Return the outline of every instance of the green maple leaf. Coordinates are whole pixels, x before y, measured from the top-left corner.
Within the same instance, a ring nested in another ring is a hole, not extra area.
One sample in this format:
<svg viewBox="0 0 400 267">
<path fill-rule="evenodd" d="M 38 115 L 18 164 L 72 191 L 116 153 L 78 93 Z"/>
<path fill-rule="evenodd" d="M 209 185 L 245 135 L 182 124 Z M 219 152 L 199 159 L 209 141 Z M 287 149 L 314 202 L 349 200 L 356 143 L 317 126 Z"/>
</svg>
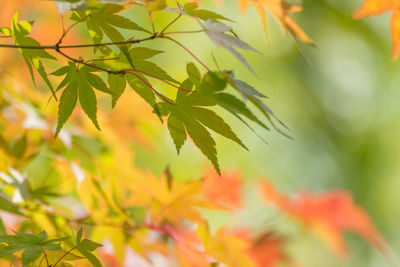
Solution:
<svg viewBox="0 0 400 267">
<path fill-rule="evenodd" d="M 116 28 L 146 32 L 148 33 L 150 32 L 138 25 L 134 21 L 122 16 L 116 14 L 121 11 L 125 8 L 121 5 L 113 4 L 104 4 L 99 8 L 85 12 L 74 12 L 72 19 L 78 21 L 84 19 L 86 20 L 86 23 L 90 36 L 94 43 L 100 43 L 104 39 L 104 35 L 108 37 L 112 42 L 121 42 L 125 40 L 123 36 Z M 124 44 L 118 47 L 128 60 L 132 68 L 134 68 L 132 60 L 128 52 L 128 45 Z"/>
<path fill-rule="evenodd" d="M 125 75 L 115 74 L 109 74 L 108 84 L 111 90 L 115 94 L 113 98 L 113 107 L 124 91 L 125 87 L 127 81 L 131 88 L 153 107 L 155 106 L 156 100 L 156 96 L 153 90 L 151 82 L 146 78 L 162 80 L 178 85 L 180 83 L 174 79 L 163 69 L 151 61 L 147 60 L 158 54 L 162 53 L 162 51 L 152 49 L 144 47 L 135 47 L 128 50 L 128 53 L 131 58 L 131 62 L 136 67 L 132 68 L 125 54 L 118 55 L 114 52 L 110 50 L 106 57 L 117 58 L 114 60 L 100 61 L 97 65 L 105 69 L 115 73 L 123 72 L 129 70 Z"/>
<path fill-rule="evenodd" d="M 112 107 L 116 107 L 115 106 L 120 96 L 124 93 L 126 86 L 126 79 L 123 75 L 115 74 L 109 74 L 108 77 L 108 82 L 110 89 L 113 93 L 112 100 Z"/>
<path fill-rule="evenodd" d="M 97 120 L 97 101 L 94 89 L 114 96 L 114 92 L 109 89 L 104 81 L 98 76 L 94 72 L 90 67 L 84 66 L 79 69 L 77 67 L 74 63 L 70 62 L 68 66 L 65 66 L 52 73 L 52 75 L 61 76 L 65 75 L 65 77 L 57 88 L 58 91 L 66 87 L 63 91 L 60 99 L 58 115 L 58 123 L 55 135 L 57 136 L 59 132 L 72 113 L 78 100 L 82 108 L 91 121 L 92 121 L 96 128 L 100 130 L 100 127 Z"/>
<path fill-rule="evenodd" d="M 77 234 L 75 238 L 76 249 L 95 267 L 100 267 L 102 266 L 100 262 L 94 254 L 92 254 L 92 251 L 96 250 L 97 248 L 103 246 L 100 244 L 92 241 L 88 239 L 82 239 L 82 229 L 80 229 Z"/>
<path fill-rule="evenodd" d="M 209 19 L 216 21 L 221 20 L 233 21 L 219 14 L 212 11 L 202 9 L 198 9 L 198 5 L 199 4 L 191 2 L 193 3 L 186 3 L 183 7 L 173 8 L 169 8 L 168 11 L 185 15 L 200 19 L 205 21 Z"/>
<path fill-rule="evenodd" d="M 36 70 L 49 88 L 52 93 L 53 97 L 57 100 L 54 89 L 51 83 L 45 70 L 41 59 L 49 59 L 53 60 L 57 59 L 42 49 L 19 49 L 19 50 L 25 61 L 29 69 L 30 74 L 33 82 L 36 85 L 35 77 L 33 69 L 37 69 Z M 32 28 L 33 22 L 23 21 L 18 21 L 18 12 L 13 17 L 11 26 L 11 30 L 10 34 L 12 37 L 16 45 L 36 46 L 40 46 L 40 43 L 30 37 L 25 36 L 30 33 Z"/>
<path fill-rule="evenodd" d="M 201 90 L 222 90 L 226 87 L 226 82 L 221 79 L 216 79 L 213 75 L 205 77 L 200 83 L 199 79 L 200 75 L 193 64 L 189 64 L 187 69 L 190 77 L 195 80 L 199 88 L 203 89 L 190 92 L 178 91 L 176 101 L 176 105 L 172 106 L 163 105 L 165 109 L 169 109 L 170 113 L 168 120 L 168 128 L 177 150 L 179 152 L 186 139 L 188 134 L 192 139 L 195 144 L 201 151 L 212 163 L 217 171 L 220 172 L 214 140 L 207 129 L 209 129 L 225 137 L 230 139 L 247 149 L 243 143 L 236 135 L 228 124 L 218 115 L 212 110 L 204 108 L 203 106 L 212 106 L 216 103 L 202 96 Z M 191 90 L 193 86 L 193 82 L 188 78 L 181 86 L 182 89 Z"/>
<path fill-rule="evenodd" d="M 0 248 L 0 257 L 7 256 L 19 251 L 23 251 L 21 258 L 24 267 L 35 261 L 42 254 L 44 250 L 48 250 L 53 251 L 61 250 L 60 242 L 70 238 L 68 237 L 53 239 L 48 239 L 47 233 L 43 231 L 36 236 L 32 234 L 28 233 L 16 232 L 14 231 L 15 235 L 4 235 L 0 236 L 0 242 L 7 245 L 4 247 Z"/>
</svg>

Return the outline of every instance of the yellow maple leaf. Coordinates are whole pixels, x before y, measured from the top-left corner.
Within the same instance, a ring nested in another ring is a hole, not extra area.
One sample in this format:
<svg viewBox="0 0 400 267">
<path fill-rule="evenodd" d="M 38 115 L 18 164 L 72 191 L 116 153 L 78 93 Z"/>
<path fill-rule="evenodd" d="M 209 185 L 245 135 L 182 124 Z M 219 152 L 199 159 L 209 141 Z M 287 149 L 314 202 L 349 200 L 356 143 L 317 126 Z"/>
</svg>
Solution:
<svg viewBox="0 0 400 267">
<path fill-rule="evenodd" d="M 220 228 L 215 235 L 211 234 L 207 226 L 203 224 L 198 226 L 198 234 L 205 248 L 205 252 L 216 260 L 223 263 L 228 266 L 235 267 L 239 267 L 243 266 L 250 267 L 256 267 L 257 265 L 251 257 L 248 252 L 252 244 L 247 240 L 229 232 L 225 227 Z"/>
<path fill-rule="evenodd" d="M 129 190 L 129 195 L 125 200 L 123 204 L 125 206 L 133 205 L 134 206 L 143 206 L 147 208 L 151 211 L 152 222 L 156 224 L 160 224 L 167 221 L 175 225 L 179 224 L 182 218 L 193 222 L 202 223 L 203 219 L 197 208 L 218 208 L 220 207 L 210 202 L 205 201 L 202 196 L 203 181 L 197 181 L 181 183 L 168 178 L 165 174 L 159 178 L 149 173 L 145 177 L 133 178 L 123 185 Z"/>
</svg>

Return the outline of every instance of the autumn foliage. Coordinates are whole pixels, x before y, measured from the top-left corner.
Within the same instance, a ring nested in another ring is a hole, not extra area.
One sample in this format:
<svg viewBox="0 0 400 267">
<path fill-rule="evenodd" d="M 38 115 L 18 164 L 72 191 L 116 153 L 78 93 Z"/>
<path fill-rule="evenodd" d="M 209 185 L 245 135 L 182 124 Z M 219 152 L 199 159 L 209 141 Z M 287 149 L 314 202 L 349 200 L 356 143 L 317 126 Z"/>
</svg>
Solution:
<svg viewBox="0 0 400 267">
<path fill-rule="evenodd" d="M 162 1 L 92 1 L 56 0 L 46 7 L 45 12 L 55 12 L 54 3 L 64 18 L 57 29 L 50 25 L 47 34 L 33 31 L 35 24 L 18 13 L 10 15 L 31 1 L 10 1 L 0 19 L 0 47 L 1 63 L 0 84 L 0 192 L 0 264 L 19 266 L 210 266 L 257 267 L 296 266 L 296 259 L 286 250 L 292 239 L 267 222 L 261 230 L 252 228 L 250 224 L 215 226 L 207 213 L 239 215 L 246 208 L 246 191 L 262 199 L 261 205 L 264 210 L 277 210 L 279 215 L 296 224 L 309 234 L 317 236 L 338 258 L 351 257 L 351 252 L 344 237 L 345 231 L 355 233 L 383 255 L 390 255 L 390 246 L 376 228 L 368 214 L 346 191 L 338 190 L 317 193 L 305 191 L 284 195 L 265 177 L 255 185 L 247 184 L 240 170 L 222 170 L 218 159 L 216 135 L 228 139 L 239 149 L 247 149 L 246 140 L 241 140 L 222 114 L 228 114 L 259 136 L 252 124 L 265 131 L 273 130 L 291 139 L 289 129 L 266 104 L 266 96 L 248 83 L 235 76 L 234 70 L 214 70 L 174 36 L 181 34 L 205 34 L 215 45 L 224 49 L 250 71 L 255 72 L 241 52 L 261 53 L 238 37 L 229 23 L 230 19 L 213 11 L 203 9 L 198 1 L 175 5 Z M 198 179 L 192 177 L 177 179 L 168 167 L 159 175 L 134 164 L 138 152 L 133 149 L 134 143 L 150 150 L 158 145 L 143 132 L 156 132 L 153 125 L 161 125 L 169 134 L 178 154 L 186 153 L 183 148 L 188 142 L 213 165 L 204 168 Z M 254 5 L 267 32 L 269 27 L 267 19 L 269 12 L 292 37 L 314 46 L 314 42 L 294 19 L 292 14 L 302 11 L 302 7 L 282 0 L 239 0 L 238 5 L 243 14 Z M 392 10 L 393 57 L 397 57 L 400 40 L 400 20 L 397 1 L 367 0 L 354 15 L 356 19 Z M 176 46 L 194 62 L 177 62 L 185 78 L 181 80 L 169 74 L 169 66 L 158 62 L 157 56 L 168 52 L 168 48 L 146 46 L 154 40 Z M 199 24 L 199 30 L 173 31 L 172 27 L 182 16 Z M 147 26 L 125 14 L 135 7 L 149 18 Z M 153 16 L 160 12 L 168 13 L 173 19 L 162 25 L 154 24 Z M 20 78 L 10 75 L 13 69 L 24 68 L 26 72 Z M 13 49 L 20 54 L 17 59 L 5 54 L 4 49 Z M 50 34 L 57 37 L 53 43 L 46 37 Z M 75 26 L 85 33 L 83 37 L 75 30 Z"/>
</svg>

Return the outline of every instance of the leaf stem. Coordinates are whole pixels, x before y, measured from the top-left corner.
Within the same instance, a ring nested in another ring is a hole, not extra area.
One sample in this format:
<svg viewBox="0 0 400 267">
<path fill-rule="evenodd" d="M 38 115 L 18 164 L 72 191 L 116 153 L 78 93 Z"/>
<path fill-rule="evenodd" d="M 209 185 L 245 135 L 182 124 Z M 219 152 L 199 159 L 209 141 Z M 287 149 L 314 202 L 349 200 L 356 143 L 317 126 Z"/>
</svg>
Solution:
<svg viewBox="0 0 400 267">
<path fill-rule="evenodd" d="M 181 43 L 174 39 L 168 36 L 163 35 L 158 37 L 162 38 L 167 39 L 173 42 L 174 42 L 180 46 L 186 51 L 208 71 L 210 71 L 210 69 L 198 58 L 187 48 Z"/>
<path fill-rule="evenodd" d="M 120 58 L 121 57 L 116 57 L 112 58 L 103 58 L 95 59 L 87 60 L 86 63 L 97 61 L 103 61 L 116 60 Z"/>
<path fill-rule="evenodd" d="M 170 101 L 171 100 L 169 100 L 163 95 L 155 89 L 155 88 L 139 75 L 133 72 L 128 71 L 125 73 L 127 73 L 131 74 L 135 76 L 139 79 L 155 92 L 159 97 L 167 103 L 173 105 L 175 105 L 175 103 Z"/>
<path fill-rule="evenodd" d="M 46 260 L 47 266 L 50 266 L 49 263 L 47 256 L 44 249 L 43 248 L 43 253 Z"/>
<path fill-rule="evenodd" d="M 43 255 L 38 266 L 39 267 L 41 267 L 42 262 L 44 258 L 44 255 Z"/>
<path fill-rule="evenodd" d="M 65 30 L 64 23 L 63 15 L 62 17 L 61 15 L 62 20 L 63 32 L 61 36 L 56 45 L 57 46 L 59 46 L 62 42 L 65 37 L 71 29 L 79 23 L 85 20 L 90 16 L 88 15 L 80 19 L 71 25 Z"/>
<path fill-rule="evenodd" d="M 179 14 L 177 17 L 168 24 L 161 30 L 160 34 L 162 34 L 172 25 L 177 21 L 179 20 L 179 19 L 182 15 L 183 14 Z"/>
<path fill-rule="evenodd" d="M 59 258 L 55 264 L 54 263 L 53 267 L 57 267 L 55 266 L 65 257 L 75 249 L 77 248 L 75 247 L 72 248 L 66 252 L 63 256 Z"/>
<path fill-rule="evenodd" d="M 54 50 L 61 49 L 76 48 L 97 47 L 117 45 L 133 44 L 142 42 L 154 39 L 158 37 L 156 34 L 154 34 L 146 38 L 117 42 L 96 43 L 92 44 L 69 45 L 50 45 L 38 46 L 20 45 L 4 44 L 0 44 L 0 48 L 9 48 L 28 49 L 42 49 L 40 50 L 50 49 Z"/>
<path fill-rule="evenodd" d="M 179 31 L 169 32 L 165 32 L 164 35 L 173 34 L 184 34 L 199 33 L 204 32 L 203 28 L 202 30 L 185 31 Z"/>
<path fill-rule="evenodd" d="M 171 86 L 183 91 L 188 92 L 193 92 L 190 90 L 188 90 L 175 85 L 176 84 L 171 83 L 166 80 L 159 77 L 150 73 L 141 70 L 135 69 L 128 69 L 124 71 L 129 71 L 138 72 L 151 77 L 159 80 Z"/>
<path fill-rule="evenodd" d="M 152 33 L 155 34 L 155 27 L 152 15 L 152 12 L 148 10 L 149 19 L 152 27 Z"/>
</svg>

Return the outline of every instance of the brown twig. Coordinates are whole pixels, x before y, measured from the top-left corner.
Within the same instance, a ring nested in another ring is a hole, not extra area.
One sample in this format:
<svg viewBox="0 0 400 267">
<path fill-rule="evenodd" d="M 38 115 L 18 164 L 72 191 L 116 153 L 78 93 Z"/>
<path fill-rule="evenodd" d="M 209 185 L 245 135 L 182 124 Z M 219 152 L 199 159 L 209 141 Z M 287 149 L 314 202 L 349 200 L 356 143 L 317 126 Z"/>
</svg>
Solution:
<svg viewBox="0 0 400 267">
<path fill-rule="evenodd" d="M 120 58 L 121 57 L 115 57 L 113 58 L 106 58 L 100 59 L 102 58 L 98 59 L 93 59 L 85 61 L 87 63 L 97 61 L 101 61 L 116 60 Z"/>
<path fill-rule="evenodd" d="M 204 32 L 204 30 L 195 30 L 191 31 L 181 31 L 167 32 L 163 33 L 164 35 L 175 34 L 184 34 L 199 33 Z"/>
<path fill-rule="evenodd" d="M 198 58 L 187 48 L 181 43 L 174 39 L 168 36 L 162 35 L 159 37 L 162 38 L 167 39 L 179 45 L 180 46 L 186 51 L 208 71 L 210 71 L 210 69 Z"/>
<path fill-rule="evenodd" d="M 135 69 L 128 69 L 123 71 L 129 71 L 138 72 L 151 77 L 159 80 L 169 85 L 178 89 L 179 90 L 187 92 L 193 92 L 190 90 L 188 90 L 175 85 L 171 83 L 166 80 L 159 77 L 150 73 L 141 70 Z"/>
<path fill-rule="evenodd" d="M 175 103 L 170 101 L 171 100 L 169 100 L 163 95 L 155 89 L 155 88 L 139 75 L 133 72 L 128 71 L 125 73 L 127 73 L 131 74 L 135 76 L 139 79 L 155 92 L 159 97 L 167 103 L 173 105 L 175 105 Z"/>
<path fill-rule="evenodd" d="M 161 30 L 160 34 L 162 34 L 172 25 L 177 21 L 179 20 L 179 19 L 182 15 L 183 14 L 179 14 L 177 17 L 168 24 Z"/>
<path fill-rule="evenodd" d="M 64 20 L 63 16 L 61 16 L 62 22 L 63 32 L 61 36 L 56 45 L 57 46 L 59 46 L 62 42 L 65 37 L 71 29 L 79 23 L 85 20 L 90 16 L 88 15 L 80 19 L 71 25 L 65 30 L 64 24 Z"/>
<path fill-rule="evenodd" d="M 152 12 L 148 10 L 148 14 L 149 18 L 152 28 L 152 33 L 154 34 L 156 33 L 155 28 L 154 22 L 152 16 Z"/>
<path fill-rule="evenodd" d="M 34 49 L 32 50 L 38 49 L 43 50 L 47 49 L 54 50 L 64 49 L 79 48 L 95 47 L 110 46 L 114 46 L 129 44 L 134 44 L 154 39 L 159 36 L 155 34 L 154 34 L 146 38 L 130 40 L 126 41 L 116 42 L 96 43 L 92 44 L 70 45 L 50 45 L 38 46 L 20 45 L 4 44 L 0 44 L 0 48 L 8 48 L 29 49 Z"/>
<path fill-rule="evenodd" d="M 44 249 L 43 248 L 43 253 L 46 260 L 47 266 L 50 266 L 49 263 L 47 256 Z"/>
<path fill-rule="evenodd" d="M 72 248 L 68 251 L 61 257 L 57 260 L 57 262 L 51 267 L 56 267 L 57 264 L 65 257 L 75 249 L 77 248 L 75 247 Z"/>
<path fill-rule="evenodd" d="M 38 267 L 41 267 L 42 262 L 44 258 L 44 254 L 41 259 Z"/>
</svg>

